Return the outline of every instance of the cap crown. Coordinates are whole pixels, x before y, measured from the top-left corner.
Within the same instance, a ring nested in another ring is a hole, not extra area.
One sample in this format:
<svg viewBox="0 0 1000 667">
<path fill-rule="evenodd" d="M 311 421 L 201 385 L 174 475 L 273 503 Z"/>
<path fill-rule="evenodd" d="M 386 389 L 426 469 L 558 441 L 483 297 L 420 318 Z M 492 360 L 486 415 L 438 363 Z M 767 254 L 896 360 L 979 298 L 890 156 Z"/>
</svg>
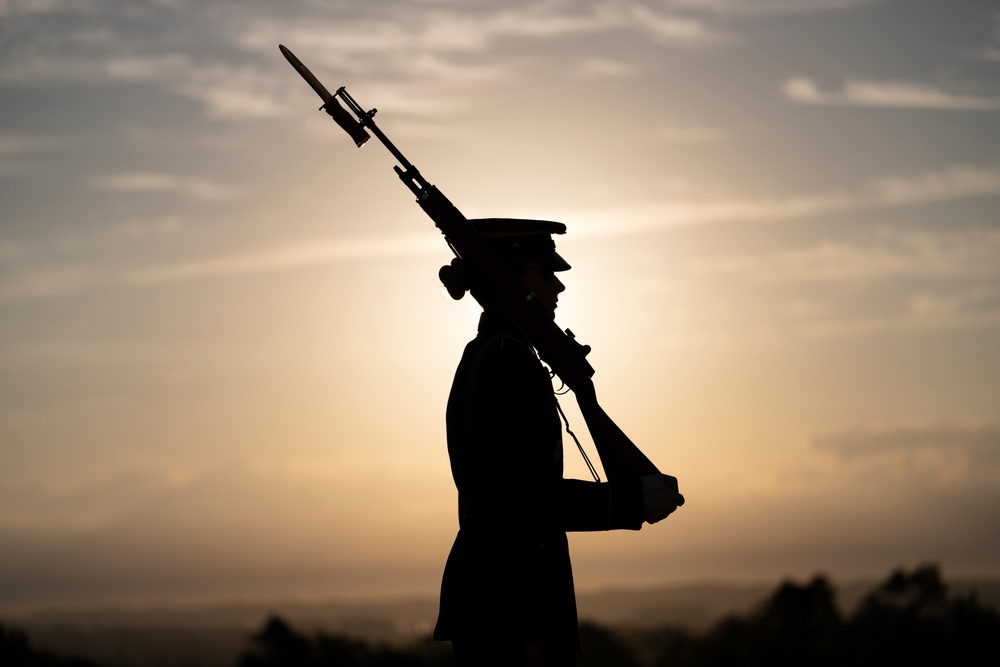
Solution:
<svg viewBox="0 0 1000 667">
<path fill-rule="evenodd" d="M 468 221 L 499 255 L 508 259 L 530 260 L 544 262 L 555 271 L 569 270 L 570 266 L 555 250 L 555 245 L 551 234 L 565 234 L 567 225 L 558 222 L 542 220 L 506 218 L 482 218 Z"/>
</svg>

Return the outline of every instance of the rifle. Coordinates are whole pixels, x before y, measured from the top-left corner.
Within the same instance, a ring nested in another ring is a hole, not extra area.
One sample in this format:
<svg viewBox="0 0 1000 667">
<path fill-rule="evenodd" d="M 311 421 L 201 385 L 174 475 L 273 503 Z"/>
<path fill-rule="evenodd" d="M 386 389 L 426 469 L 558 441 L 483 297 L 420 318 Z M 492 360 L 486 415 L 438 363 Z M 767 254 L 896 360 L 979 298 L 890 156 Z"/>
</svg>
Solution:
<svg viewBox="0 0 1000 667">
<path fill-rule="evenodd" d="M 378 139 L 399 163 L 393 167 L 396 174 L 415 196 L 418 204 L 440 230 L 452 251 L 467 267 L 473 295 L 485 307 L 498 308 L 521 329 L 541 357 L 574 393 L 609 479 L 619 479 L 628 476 L 641 477 L 659 472 L 655 466 L 608 416 L 598 403 L 592 379 L 595 370 L 586 359 L 591 347 L 580 344 L 569 329 L 562 331 L 510 268 L 496 258 L 495 254 L 464 216 L 438 188 L 427 181 L 386 136 L 373 120 L 378 109 L 365 111 L 342 86 L 332 95 L 293 53 L 282 44 L 279 50 L 324 102 L 320 109 L 329 114 L 351 137 L 360 149 L 370 138 L 369 132 Z"/>
</svg>

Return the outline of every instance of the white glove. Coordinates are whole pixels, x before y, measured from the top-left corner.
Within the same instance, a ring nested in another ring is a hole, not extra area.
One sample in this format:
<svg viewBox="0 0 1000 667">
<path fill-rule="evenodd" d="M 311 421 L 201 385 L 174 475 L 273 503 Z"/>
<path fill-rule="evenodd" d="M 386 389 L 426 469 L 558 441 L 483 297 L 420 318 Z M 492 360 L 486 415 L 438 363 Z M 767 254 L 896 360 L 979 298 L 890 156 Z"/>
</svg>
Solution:
<svg viewBox="0 0 1000 667">
<path fill-rule="evenodd" d="M 653 524 L 665 518 L 684 503 L 684 497 L 679 493 L 677 479 L 672 476 L 658 473 L 641 477 L 644 506 L 644 518 L 648 523 Z"/>
</svg>

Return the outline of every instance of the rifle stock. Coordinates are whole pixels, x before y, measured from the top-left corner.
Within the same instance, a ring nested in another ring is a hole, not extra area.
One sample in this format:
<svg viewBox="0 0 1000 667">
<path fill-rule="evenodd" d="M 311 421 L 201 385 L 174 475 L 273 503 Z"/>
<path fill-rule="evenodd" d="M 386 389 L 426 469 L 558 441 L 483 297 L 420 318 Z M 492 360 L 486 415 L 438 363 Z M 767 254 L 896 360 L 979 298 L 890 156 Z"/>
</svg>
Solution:
<svg viewBox="0 0 1000 667">
<path fill-rule="evenodd" d="M 539 355 L 574 393 L 608 478 L 640 477 L 659 472 L 656 467 L 610 418 L 598 403 L 592 379 L 594 369 L 585 358 L 591 348 L 580 344 L 569 330 L 562 331 L 509 267 L 497 259 L 489 246 L 463 215 L 438 188 L 428 182 L 391 142 L 374 122 L 375 109 L 364 111 L 342 86 L 331 96 L 312 74 L 286 47 L 279 45 L 281 52 L 324 101 L 323 107 L 352 138 L 360 148 L 370 130 L 400 163 L 393 168 L 400 179 L 416 196 L 417 203 L 441 231 L 455 255 L 462 259 L 470 273 L 473 295 L 483 307 L 498 308 L 520 327 Z M 338 103 L 338 96 L 358 119 L 354 121 Z"/>
</svg>

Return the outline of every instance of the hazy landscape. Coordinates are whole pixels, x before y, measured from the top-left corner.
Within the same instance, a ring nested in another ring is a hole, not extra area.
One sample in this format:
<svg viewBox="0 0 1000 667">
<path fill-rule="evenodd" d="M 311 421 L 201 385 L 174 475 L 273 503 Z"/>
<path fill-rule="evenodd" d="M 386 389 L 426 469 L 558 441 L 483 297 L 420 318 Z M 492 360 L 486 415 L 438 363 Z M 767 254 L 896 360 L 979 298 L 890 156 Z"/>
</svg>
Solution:
<svg viewBox="0 0 1000 667">
<path fill-rule="evenodd" d="M 8 613 L 0 616 L 0 623 L 25 631 L 33 647 L 56 655 L 85 657 L 103 665 L 138 666 L 191 666 L 218 667 L 235 665 L 251 644 L 251 636 L 261 631 L 269 619 L 279 619 L 304 635 L 324 634 L 407 650 L 425 642 L 433 626 L 438 602 L 432 597 L 315 602 L 279 601 L 198 606 L 163 606 L 84 608 Z M 580 593 L 578 601 L 581 619 L 588 624 L 583 634 L 608 631 L 641 643 L 665 629 L 688 636 L 705 637 L 722 627 L 726 619 L 749 617 L 760 612 L 775 595 L 776 584 L 695 584 L 644 590 L 607 590 Z M 985 609 L 1000 609 L 1000 580 L 958 580 L 947 583 L 947 595 L 952 601 L 973 599 Z M 878 581 L 857 581 L 833 583 L 837 610 L 846 618 L 857 612 L 862 600 L 880 585 Z M 808 589 L 804 581 L 793 585 Z M 1000 650 L 1000 637 L 993 641 Z"/>
</svg>

